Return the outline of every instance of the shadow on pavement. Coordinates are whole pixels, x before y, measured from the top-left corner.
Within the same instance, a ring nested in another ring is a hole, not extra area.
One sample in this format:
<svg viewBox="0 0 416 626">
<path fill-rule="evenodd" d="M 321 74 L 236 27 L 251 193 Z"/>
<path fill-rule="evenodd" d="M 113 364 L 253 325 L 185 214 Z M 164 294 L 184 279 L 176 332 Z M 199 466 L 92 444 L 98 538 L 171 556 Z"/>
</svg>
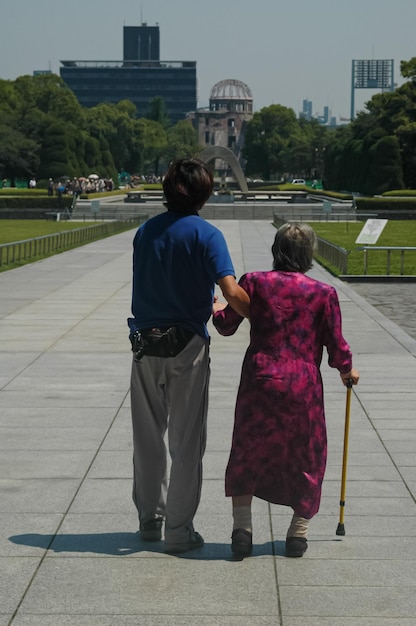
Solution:
<svg viewBox="0 0 416 626">
<path fill-rule="evenodd" d="M 122 532 L 118 533 L 64 534 L 58 535 L 31 533 L 10 536 L 8 540 L 15 544 L 35 547 L 58 553 L 81 553 L 104 554 L 112 556 L 127 556 L 144 552 L 152 552 L 165 555 L 163 542 L 144 542 L 140 540 L 138 533 Z M 230 543 L 205 543 L 204 547 L 181 554 L 165 556 L 198 560 L 220 560 L 241 561 L 242 559 L 232 555 Z M 253 545 L 253 552 L 249 558 L 268 555 L 284 556 L 285 551 L 285 541 L 277 541 Z"/>
</svg>

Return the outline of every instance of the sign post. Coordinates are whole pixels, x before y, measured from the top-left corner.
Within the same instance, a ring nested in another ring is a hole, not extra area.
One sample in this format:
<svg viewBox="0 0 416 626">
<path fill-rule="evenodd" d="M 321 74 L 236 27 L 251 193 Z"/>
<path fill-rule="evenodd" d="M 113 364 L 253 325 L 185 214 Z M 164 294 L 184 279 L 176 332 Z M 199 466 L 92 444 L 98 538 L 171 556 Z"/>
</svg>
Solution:
<svg viewBox="0 0 416 626">
<path fill-rule="evenodd" d="M 355 242 L 357 244 L 376 244 L 381 233 L 389 220 L 383 219 L 368 219 L 362 229 L 360 233 Z"/>
</svg>

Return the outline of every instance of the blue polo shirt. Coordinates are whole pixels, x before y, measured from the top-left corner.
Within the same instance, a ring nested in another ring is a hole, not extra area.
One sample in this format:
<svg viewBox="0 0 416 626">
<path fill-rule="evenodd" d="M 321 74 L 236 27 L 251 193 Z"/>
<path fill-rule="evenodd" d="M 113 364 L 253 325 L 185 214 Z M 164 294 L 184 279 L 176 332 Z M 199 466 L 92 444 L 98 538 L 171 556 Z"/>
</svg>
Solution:
<svg viewBox="0 0 416 626">
<path fill-rule="evenodd" d="M 133 243 L 133 271 L 132 318 L 127 319 L 130 331 L 157 326 L 180 325 L 205 338 L 209 337 L 206 324 L 211 315 L 215 284 L 221 278 L 228 275 L 236 276 L 223 233 L 197 214 L 187 215 L 168 211 L 145 222 L 137 231 Z"/>
</svg>

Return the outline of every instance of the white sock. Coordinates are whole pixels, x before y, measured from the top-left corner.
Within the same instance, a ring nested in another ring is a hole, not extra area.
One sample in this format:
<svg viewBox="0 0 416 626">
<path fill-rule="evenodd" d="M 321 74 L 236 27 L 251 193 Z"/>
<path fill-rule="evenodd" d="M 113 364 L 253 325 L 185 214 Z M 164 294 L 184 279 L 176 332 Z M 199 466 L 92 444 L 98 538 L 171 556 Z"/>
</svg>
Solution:
<svg viewBox="0 0 416 626">
<path fill-rule="evenodd" d="M 239 529 L 243 529 L 252 532 L 251 506 L 237 506 L 233 508 L 233 530 Z"/>
<path fill-rule="evenodd" d="M 302 537 L 306 539 L 309 525 L 309 519 L 303 518 L 294 514 L 289 528 L 287 533 L 287 537 Z"/>
</svg>

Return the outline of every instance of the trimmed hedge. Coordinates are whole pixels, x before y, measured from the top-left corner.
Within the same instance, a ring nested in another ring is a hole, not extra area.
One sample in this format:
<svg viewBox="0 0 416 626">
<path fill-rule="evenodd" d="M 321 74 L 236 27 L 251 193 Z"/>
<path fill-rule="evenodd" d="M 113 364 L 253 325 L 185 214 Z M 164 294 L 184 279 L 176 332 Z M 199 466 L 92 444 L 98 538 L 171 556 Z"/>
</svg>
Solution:
<svg viewBox="0 0 416 626">
<path fill-rule="evenodd" d="M 9 196 L 28 197 L 47 196 L 45 189 L 37 188 L 33 189 L 25 188 L 14 188 L 6 187 L 1 189 L 0 190 L 0 197 Z"/>
<path fill-rule="evenodd" d="M 101 192 L 81 193 L 79 197 L 80 199 L 87 200 L 105 198 L 103 197 L 119 196 L 124 194 L 128 191 L 133 191 L 138 189 L 119 189 L 111 191 Z"/>
<path fill-rule="evenodd" d="M 389 197 L 373 197 L 369 198 L 365 197 L 359 197 L 355 198 L 355 203 L 358 210 L 386 211 L 394 212 L 401 211 L 416 211 L 416 196 L 407 198 Z"/>
<path fill-rule="evenodd" d="M 408 189 L 404 190 L 393 190 L 386 192 L 381 195 L 384 197 L 404 197 L 402 198 L 411 197 L 415 197 L 416 199 L 416 190 Z"/>
<path fill-rule="evenodd" d="M 309 196 L 324 197 L 329 199 L 338 200 L 346 200 L 344 201 L 352 200 L 352 195 L 350 194 L 325 190 L 320 189 L 307 188 L 307 192 Z"/>
<path fill-rule="evenodd" d="M 56 196 L 48 197 L 50 196 L 34 197 L 0 197 L 0 209 L 36 209 L 57 210 L 70 209 L 73 199 L 71 196 L 64 196 L 60 198 Z"/>
</svg>

